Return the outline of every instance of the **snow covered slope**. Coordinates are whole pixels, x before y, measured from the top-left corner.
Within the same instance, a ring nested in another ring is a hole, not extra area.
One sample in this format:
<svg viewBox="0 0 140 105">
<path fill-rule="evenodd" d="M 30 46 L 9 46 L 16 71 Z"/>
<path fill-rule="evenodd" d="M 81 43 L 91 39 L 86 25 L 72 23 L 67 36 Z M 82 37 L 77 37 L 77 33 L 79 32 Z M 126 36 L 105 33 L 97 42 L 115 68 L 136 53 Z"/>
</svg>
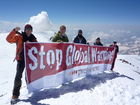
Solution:
<svg viewBox="0 0 140 105">
<path fill-rule="evenodd" d="M 24 78 L 25 78 L 23 74 L 23 84 L 21 90 L 20 101 L 15 105 L 140 105 L 140 56 L 134 55 L 119 55 L 117 59 L 114 71 L 116 72 L 112 73 L 106 72 L 105 73 L 92 76 L 89 76 L 78 81 L 72 82 L 68 84 L 66 84 L 58 88 L 46 90 L 43 90 L 37 93 L 31 94 L 29 95 L 26 88 L 26 84 Z M 7 43 L 5 39 L 7 34 L 0 34 L 0 69 L 0 101 L 0 105 L 9 105 L 12 92 L 14 78 L 16 70 L 16 62 L 13 62 L 13 61 L 15 54 L 15 45 L 10 45 L 12 44 Z M 44 37 L 38 37 L 44 41 L 45 41 Z"/>
</svg>

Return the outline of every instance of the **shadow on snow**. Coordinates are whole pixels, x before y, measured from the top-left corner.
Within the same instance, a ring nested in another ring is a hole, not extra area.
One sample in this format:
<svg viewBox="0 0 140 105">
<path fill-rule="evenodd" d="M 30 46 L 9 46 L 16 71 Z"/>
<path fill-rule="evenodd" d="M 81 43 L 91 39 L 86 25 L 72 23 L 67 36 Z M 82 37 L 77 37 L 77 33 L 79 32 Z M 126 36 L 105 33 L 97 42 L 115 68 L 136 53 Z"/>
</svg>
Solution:
<svg viewBox="0 0 140 105">
<path fill-rule="evenodd" d="M 59 95 L 64 95 L 64 94 L 72 92 L 76 92 L 84 90 L 84 89 L 89 90 L 93 89 L 98 85 L 102 83 L 104 83 L 108 80 L 114 79 L 119 77 L 126 78 L 133 80 L 135 79 L 129 77 L 125 75 L 120 75 L 119 73 L 113 72 L 115 73 L 105 73 L 94 75 L 90 75 L 80 80 L 73 82 L 71 82 L 67 84 L 63 84 L 60 88 L 50 89 L 45 90 L 34 93 L 33 95 L 26 100 L 20 100 L 25 102 L 29 102 L 33 105 L 51 105 L 49 104 L 42 104 L 37 102 L 44 99 L 54 98 L 58 98 L 61 96 Z"/>
</svg>

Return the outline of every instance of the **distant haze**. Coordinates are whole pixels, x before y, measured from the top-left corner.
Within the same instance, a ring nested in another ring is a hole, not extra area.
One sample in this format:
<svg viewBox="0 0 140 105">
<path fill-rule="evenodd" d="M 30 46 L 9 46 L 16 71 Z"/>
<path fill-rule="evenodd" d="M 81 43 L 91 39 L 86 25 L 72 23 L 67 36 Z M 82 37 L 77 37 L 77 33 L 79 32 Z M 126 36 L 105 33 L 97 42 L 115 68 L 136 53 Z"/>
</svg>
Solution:
<svg viewBox="0 0 140 105">
<path fill-rule="evenodd" d="M 114 40 L 118 42 L 121 47 L 120 47 L 122 55 L 123 54 L 129 54 L 128 52 L 132 52 L 130 54 L 134 54 L 139 52 L 140 32 L 140 28 L 139 30 L 140 25 L 136 25 L 110 24 L 63 24 L 65 25 L 67 26 L 67 32 L 66 32 L 71 42 L 72 42 L 77 33 L 78 30 L 81 29 L 83 30 L 83 34 L 86 39 L 92 44 L 98 36 L 99 37 L 100 37 L 103 44 L 109 46 Z M 20 26 L 22 30 L 24 29 L 24 25 L 28 23 L 32 25 L 33 27 L 33 33 L 42 33 L 39 35 L 43 35 L 48 41 L 52 35 L 53 37 L 54 33 L 58 32 L 59 28 L 60 25 L 63 25 L 61 24 L 58 24 L 52 23 L 48 13 L 45 11 L 43 11 L 33 16 L 29 17 L 29 21 L 28 21 L 25 23 L 16 23 L 4 21 L 0 21 L 0 32 L 2 33 L 6 32 L 10 32 L 14 27 L 19 26 Z"/>
</svg>

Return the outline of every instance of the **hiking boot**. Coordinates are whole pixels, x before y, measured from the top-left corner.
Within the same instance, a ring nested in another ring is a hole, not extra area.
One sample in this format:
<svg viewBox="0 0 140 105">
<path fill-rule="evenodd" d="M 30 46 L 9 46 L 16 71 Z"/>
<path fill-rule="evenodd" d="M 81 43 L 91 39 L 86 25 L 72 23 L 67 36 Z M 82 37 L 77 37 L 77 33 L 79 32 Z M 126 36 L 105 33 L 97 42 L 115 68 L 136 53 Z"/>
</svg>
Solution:
<svg viewBox="0 0 140 105">
<path fill-rule="evenodd" d="M 12 96 L 12 98 L 10 102 L 11 104 L 12 105 L 16 104 L 19 100 L 17 96 L 13 95 L 15 96 Z"/>
<path fill-rule="evenodd" d="M 18 96 L 14 95 L 13 94 L 12 99 L 18 99 Z"/>
</svg>

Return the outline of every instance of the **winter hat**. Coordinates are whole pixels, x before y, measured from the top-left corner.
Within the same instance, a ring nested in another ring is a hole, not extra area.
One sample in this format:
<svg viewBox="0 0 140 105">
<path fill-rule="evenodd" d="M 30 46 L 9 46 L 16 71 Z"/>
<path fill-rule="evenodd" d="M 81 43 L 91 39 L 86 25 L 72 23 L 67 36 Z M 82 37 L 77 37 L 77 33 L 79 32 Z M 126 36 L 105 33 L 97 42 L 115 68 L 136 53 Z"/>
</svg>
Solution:
<svg viewBox="0 0 140 105">
<path fill-rule="evenodd" d="M 100 40 L 100 37 L 99 37 L 95 40 Z"/>
<path fill-rule="evenodd" d="M 79 31 L 78 29 L 78 33 L 82 33 L 82 32 L 81 28 Z"/>
<path fill-rule="evenodd" d="M 24 28 L 24 32 L 26 30 L 33 30 L 33 28 L 30 24 L 26 24 Z"/>
<path fill-rule="evenodd" d="M 118 41 L 113 41 L 114 44 L 118 43 L 116 42 Z"/>
</svg>

